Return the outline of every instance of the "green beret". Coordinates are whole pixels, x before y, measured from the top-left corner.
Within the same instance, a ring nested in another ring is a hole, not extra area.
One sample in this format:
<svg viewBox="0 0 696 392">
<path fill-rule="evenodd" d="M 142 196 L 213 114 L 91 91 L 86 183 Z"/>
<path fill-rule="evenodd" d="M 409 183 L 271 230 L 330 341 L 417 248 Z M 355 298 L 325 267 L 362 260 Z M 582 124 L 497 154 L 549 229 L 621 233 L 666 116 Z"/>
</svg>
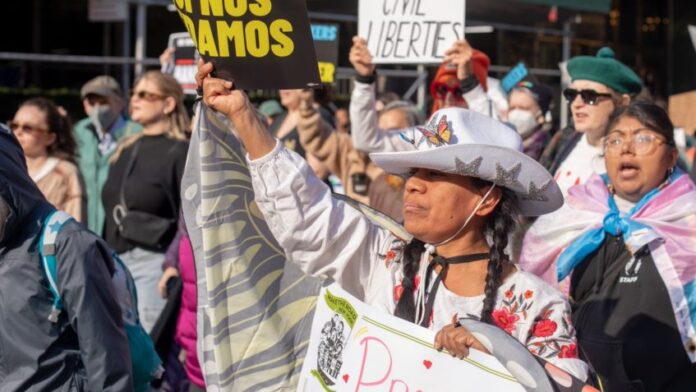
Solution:
<svg viewBox="0 0 696 392">
<path fill-rule="evenodd" d="M 597 53 L 596 57 L 586 56 L 578 56 L 569 60 L 567 68 L 572 80 L 588 80 L 600 83 L 622 94 L 639 94 L 642 88 L 642 82 L 636 73 L 628 67 L 619 61 L 615 59 L 614 51 L 608 47 L 603 47 Z"/>
</svg>

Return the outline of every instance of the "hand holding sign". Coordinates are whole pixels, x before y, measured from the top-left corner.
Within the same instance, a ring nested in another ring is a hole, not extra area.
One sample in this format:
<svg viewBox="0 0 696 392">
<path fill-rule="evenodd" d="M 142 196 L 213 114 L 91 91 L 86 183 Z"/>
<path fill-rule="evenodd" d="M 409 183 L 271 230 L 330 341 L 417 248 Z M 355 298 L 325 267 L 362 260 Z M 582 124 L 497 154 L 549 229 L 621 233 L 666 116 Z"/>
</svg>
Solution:
<svg viewBox="0 0 696 392">
<path fill-rule="evenodd" d="M 308 117 L 314 114 L 315 110 L 316 111 L 314 99 L 314 94 L 313 90 L 306 89 L 301 92 L 300 113 L 301 117 Z"/>
<path fill-rule="evenodd" d="M 236 131 L 235 135 L 241 140 L 251 160 L 256 159 L 266 155 L 276 147 L 276 140 L 270 133 L 265 125 L 260 119 L 245 93 L 241 90 L 236 88 L 234 82 L 228 81 L 210 76 L 214 68 L 212 64 L 199 62 L 199 67 L 196 76 L 196 80 L 203 89 L 203 102 L 209 107 L 227 116 Z"/>
<path fill-rule="evenodd" d="M 376 66 L 373 62 L 372 56 L 367 46 L 367 41 L 361 37 L 355 36 L 353 39 L 353 43 L 349 55 L 349 59 L 354 68 L 359 75 L 367 77 L 371 76 L 374 74 Z"/>
<path fill-rule="evenodd" d="M 229 118 L 234 121 L 234 117 L 244 110 L 251 110 L 251 105 L 246 94 L 242 91 L 234 88 L 234 83 L 232 82 L 210 76 L 214 68 L 212 63 L 203 63 L 201 60 L 196 77 L 197 82 L 203 87 L 203 100 L 206 105 L 215 110 L 226 115 Z"/>
<path fill-rule="evenodd" d="M 490 352 L 476 339 L 472 333 L 458 323 L 455 315 L 454 314 L 452 323 L 442 328 L 436 335 L 434 345 L 437 350 L 445 349 L 453 356 L 463 359 L 469 355 L 469 349 L 472 348 L 488 354 Z"/>
<path fill-rule="evenodd" d="M 473 70 L 472 59 L 474 54 L 473 49 L 466 40 L 457 40 L 445 53 L 444 61 L 454 63 L 457 67 L 457 79 L 462 80 L 473 74 Z"/>
<path fill-rule="evenodd" d="M 175 48 L 173 47 L 167 47 L 162 53 L 159 57 L 160 66 L 161 66 L 163 70 L 174 66 L 174 56 Z"/>
</svg>

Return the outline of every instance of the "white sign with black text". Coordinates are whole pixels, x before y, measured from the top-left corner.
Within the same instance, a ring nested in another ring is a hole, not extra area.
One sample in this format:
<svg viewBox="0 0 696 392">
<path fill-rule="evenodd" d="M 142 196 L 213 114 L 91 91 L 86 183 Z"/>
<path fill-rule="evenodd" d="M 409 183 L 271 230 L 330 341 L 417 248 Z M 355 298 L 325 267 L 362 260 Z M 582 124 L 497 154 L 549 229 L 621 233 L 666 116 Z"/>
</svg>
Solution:
<svg viewBox="0 0 696 392">
<path fill-rule="evenodd" d="M 376 64 L 435 64 L 443 62 L 444 52 L 457 40 L 464 39 L 465 24 L 466 0 L 359 0 L 359 19 L 358 34 L 368 40 L 368 47 Z"/>
</svg>

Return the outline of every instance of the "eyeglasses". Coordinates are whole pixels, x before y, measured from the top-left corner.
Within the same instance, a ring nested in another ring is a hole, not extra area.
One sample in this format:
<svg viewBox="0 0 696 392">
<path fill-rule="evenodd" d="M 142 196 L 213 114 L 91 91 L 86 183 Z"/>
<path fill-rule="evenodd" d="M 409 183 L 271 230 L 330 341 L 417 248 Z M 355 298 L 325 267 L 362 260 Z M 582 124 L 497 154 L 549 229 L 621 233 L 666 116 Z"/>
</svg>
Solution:
<svg viewBox="0 0 696 392">
<path fill-rule="evenodd" d="M 158 94 L 145 91 L 141 90 L 142 91 L 131 91 L 130 94 L 131 99 L 135 97 L 139 98 L 140 99 L 152 102 L 165 99 L 165 96 Z"/>
<path fill-rule="evenodd" d="M 605 156 L 618 156 L 622 153 L 624 144 L 631 146 L 635 155 L 642 156 L 653 154 L 658 146 L 663 144 L 672 145 L 672 143 L 646 131 L 647 129 L 632 135 L 628 138 L 619 134 L 611 134 L 605 138 L 604 147 Z"/>
<path fill-rule="evenodd" d="M 612 97 L 612 94 L 606 93 L 600 93 L 594 90 L 588 89 L 579 90 L 570 88 L 566 88 L 563 92 L 564 97 L 570 102 L 572 103 L 579 94 L 584 103 L 590 105 L 596 105 L 600 100 L 600 98 L 608 98 Z"/>
<path fill-rule="evenodd" d="M 436 97 L 440 98 L 444 98 L 443 99 L 447 96 L 447 93 L 449 93 L 456 97 L 462 97 L 463 95 L 463 91 L 460 86 L 450 87 L 444 85 L 440 85 L 435 88 Z"/>
<path fill-rule="evenodd" d="M 9 121 L 7 124 L 10 129 L 15 133 L 17 133 L 19 129 L 20 130 L 24 133 L 44 132 L 48 131 L 44 128 L 28 124 L 21 124 L 17 122 L 13 121 Z"/>
</svg>

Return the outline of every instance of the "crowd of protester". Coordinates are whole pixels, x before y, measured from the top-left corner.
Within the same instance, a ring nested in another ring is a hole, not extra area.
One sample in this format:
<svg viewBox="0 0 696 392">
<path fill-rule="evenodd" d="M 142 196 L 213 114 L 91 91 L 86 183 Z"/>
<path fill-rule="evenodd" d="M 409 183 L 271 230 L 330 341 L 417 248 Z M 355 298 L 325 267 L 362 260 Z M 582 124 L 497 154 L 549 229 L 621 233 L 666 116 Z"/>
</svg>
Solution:
<svg viewBox="0 0 696 392">
<path fill-rule="evenodd" d="M 463 357 L 470 348 L 491 351 L 455 320 L 466 314 L 502 328 L 535 354 L 579 379 L 609 391 L 696 391 L 696 337 L 692 326 L 696 289 L 684 286 L 696 276 L 696 139 L 688 129 L 681 143 L 665 110 L 638 95 L 645 89 L 639 77 L 606 47 L 593 56 L 577 56 L 567 63 L 571 84 L 561 92 L 572 112 L 572 124 L 558 131 L 552 117 L 553 89 L 531 77 L 517 83 L 507 94 L 489 74 L 490 58 L 464 41 L 453 44 L 430 84 L 431 109 L 427 113 L 393 93 L 377 91 L 379 73 L 364 39 L 355 37 L 348 58 L 356 71 L 349 106 L 337 108 L 327 94 L 300 90 L 279 90 L 279 101 L 269 100 L 252 107 L 244 93 L 210 76 L 212 65 L 200 65 L 198 74 L 205 104 L 228 116 L 247 152 L 257 203 L 286 254 L 308 274 L 327 274 L 353 295 L 385 311 L 438 332 L 435 345 Z M 193 126 L 180 84 L 169 74 L 150 70 L 136 80 L 126 101 L 121 86 L 107 75 L 86 82 L 80 93 L 86 117 L 73 125 L 68 114 L 48 98 L 36 97 L 21 103 L 9 125 L 0 129 L 0 390 L 135 390 L 117 294 L 112 281 L 117 258 L 127 267 L 137 290 L 137 311 L 142 328 L 152 333 L 165 366 L 165 376 L 154 385 L 163 390 L 205 390 L 205 382 L 196 350 L 196 274 L 193 253 L 181 210 L 181 182 Z M 65 211 L 75 220 L 57 234 L 55 249 L 62 310 L 52 322 L 46 316 L 56 310 L 42 267 L 45 225 L 54 209 Z M 331 201 L 333 191 L 367 205 L 403 224 L 414 239 L 407 241 L 376 227 L 348 203 Z M 524 314 L 505 305 L 512 296 L 524 302 Z M 163 309 L 175 296 L 180 302 L 172 315 Z M 175 324 L 173 335 L 158 333 L 166 323 Z M 331 231 L 332 242 L 311 234 Z"/>
</svg>

